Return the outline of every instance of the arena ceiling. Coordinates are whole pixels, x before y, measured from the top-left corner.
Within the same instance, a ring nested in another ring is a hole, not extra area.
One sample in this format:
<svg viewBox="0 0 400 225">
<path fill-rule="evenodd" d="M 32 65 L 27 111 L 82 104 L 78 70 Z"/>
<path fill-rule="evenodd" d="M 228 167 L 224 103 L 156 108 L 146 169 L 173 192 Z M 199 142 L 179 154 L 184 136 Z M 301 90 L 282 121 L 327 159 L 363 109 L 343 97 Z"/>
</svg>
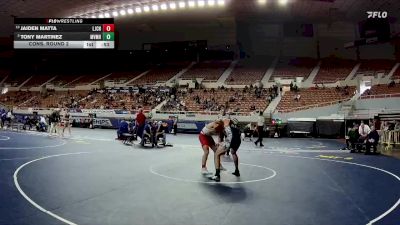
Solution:
<svg viewBox="0 0 400 225">
<path fill-rule="evenodd" d="M 346 20 L 353 21 L 358 21 L 367 17 L 366 11 L 388 11 L 388 15 L 396 18 L 400 17 L 400 0 L 288 0 L 287 6 L 279 6 L 276 0 L 267 0 L 267 4 L 263 6 L 257 3 L 258 0 L 226 0 L 226 5 L 218 10 L 206 7 L 185 11 L 177 10 L 173 13 L 168 11 L 156 13 L 155 12 L 140 16 L 140 20 L 157 18 L 163 13 L 162 17 L 168 17 L 168 15 L 180 19 L 184 16 L 188 19 L 198 16 L 211 14 L 220 16 L 224 18 L 229 17 L 233 17 L 265 19 L 272 21 L 287 19 L 297 20 L 299 18 L 306 18 L 314 20 L 331 21 L 329 22 Z M 88 16 L 93 15 L 98 16 L 100 12 L 116 10 L 129 7 L 134 8 L 138 6 L 157 4 L 174 1 L 179 2 L 180 0 L 64 0 L 0 0 L 0 36 L 9 36 L 13 32 L 13 17 L 67 17 L 71 16 L 84 15 Z M 134 15 L 125 16 L 133 21 L 138 17 Z M 192 0 L 181 0 L 183 1 L 190 1 Z"/>
</svg>

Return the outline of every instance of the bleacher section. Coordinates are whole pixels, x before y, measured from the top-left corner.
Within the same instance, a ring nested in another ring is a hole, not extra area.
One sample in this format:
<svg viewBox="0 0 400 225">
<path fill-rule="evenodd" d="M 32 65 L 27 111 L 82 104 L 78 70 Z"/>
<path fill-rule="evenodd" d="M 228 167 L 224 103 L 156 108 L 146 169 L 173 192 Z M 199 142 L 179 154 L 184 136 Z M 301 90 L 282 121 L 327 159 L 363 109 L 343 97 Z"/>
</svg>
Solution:
<svg viewBox="0 0 400 225">
<path fill-rule="evenodd" d="M 400 79 L 400 67 L 398 67 L 392 76 L 392 79 Z"/>
<path fill-rule="evenodd" d="M 271 78 L 272 82 L 276 77 L 283 78 L 289 78 L 304 77 L 304 79 L 307 79 L 313 69 L 314 69 L 318 62 L 318 60 L 310 58 L 290 58 L 282 57 L 280 58 Z"/>
<path fill-rule="evenodd" d="M 363 60 L 361 61 L 361 65 L 357 73 L 362 73 L 365 75 L 375 76 L 378 73 L 383 73 L 386 75 L 388 74 L 395 64 L 395 61 L 393 60 L 381 59 L 376 59 L 372 60 Z"/>
<path fill-rule="evenodd" d="M 58 74 L 56 78 L 50 82 L 48 83 L 58 87 L 62 87 L 83 76 L 82 74 Z"/>
<path fill-rule="evenodd" d="M 57 92 L 50 92 L 44 95 L 42 95 L 39 101 L 38 105 L 39 107 L 52 108 L 62 108 L 66 107 L 73 108 L 79 108 L 80 105 L 79 102 L 82 98 L 86 97 L 88 93 L 88 91 L 61 91 Z"/>
<path fill-rule="evenodd" d="M 36 87 L 41 85 L 55 76 L 54 74 L 36 74 L 26 83 L 25 83 L 23 87 L 25 88 Z"/>
<path fill-rule="evenodd" d="M 0 68 L 0 82 L 6 77 L 11 74 L 11 71 L 7 70 L 1 70 Z"/>
<path fill-rule="evenodd" d="M 117 84 L 118 84 L 124 83 L 138 76 L 145 71 L 137 70 L 134 70 L 130 71 L 124 71 L 114 72 L 104 80 L 108 82 L 113 82 Z"/>
<path fill-rule="evenodd" d="M 31 76 L 32 75 L 30 75 L 26 73 L 18 74 L 20 73 L 12 73 L 12 74 L 8 76 L 6 80 L 4 82 L 5 85 L 8 85 L 12 87 L 17 87 L 19 86 Z"/>
<path fill-rule="evenodd" d="M 80 78 L 74 81 L 69 83 L 66 87 L 73 87 L 78 86 L 87 85 L 97 80 L 98 79 L 107 75 L 107 73 L 91 73 L 93 74 L 88 73 L 78 77 Z"/>
<path fill-rule="evenodd" d="M 253 84 L 258 81 L 261 81 L 271 63 L 272 59 L 273 58 L 269 59 L 257 59 L 259 60 L 248 59 L 240 60 L 237 64 L 232 72 L 228 78 L 227 77 L 226 83 L 230 85 L 248 85 Z"/>
<path fill-rule="evenodd" d="M 259 97 L 256 96 L 255 89 L 250 90 L 238 89 L 197 89 L 190 92 L 180 92 L 175 99 L 170 99 L 163 108 L 164 111 L 187 111 L 200 113 L 205 111 L 212 112 L 217 112 L 221 110 L 229 110 L 233 112 L 246 113 L 248 114 L 257 110 L 265 110 L 268 104 L 267 97 L 269 93 L 267 89 L 260 89 Z"/>
<path fill-rule="evenodd" d="M 329 105 L 336 101 L 342 101 L 351 98 L 356 90 L 355 87 L 348 87 L 346 88 L 317 88 L 301 89 L 297 92 L 293 91 L 289 91 L 284 94 L 280 102 L 277 107 L 277 111 L 282 112 L 289 112 L 328 105 Z M 296 95 L 300 95 L 299 100 L 296 100 L 295 97 Z"/>
<path fill-rule="evenodd" d="M 184 63 L 172 63 L 160 65 L 157 67 L 153 69 L 151 69 L 149 73 L 139 79 L 136 80 L 128 84 L 130 85 L 134 84 L 139 85 L 150 84 L 154 84 L 159 81 L 164 82 L 168 81 L 170 79 L 176 75 L 176 74 L 189 65 L 189 62 Z"/>
<path fill-rule="evenodd" d="M 399 97 L 400 95 L 400 85 L 398 84 L 393 85 L 395 86 L 391 86 L 384 84 L 382 85 L 375 85 L 369 90 L 365 91 L 362 95 L 364 97 L 374 95 L 380 95 L 381 98 L 386 97 L 390 97 L 384 95 L 390 95 L 397 94 L 396 97 Z M 376 97 L 380 97 L 378 96 L 373 96 Z"/>
<path fill-rule="evenodd" d="M 0 95 L 0 102 L 1 102 L 6 105 L 14 106 L 18 106 L 26 101 L 27 101 L 34 96 L 34 94 L 33 92 L 25 91 L 14 91 L 12 92 L 8 92 L 5 94 Z"/>
<path fill-rule="evenodd" d="M 323 83 L 334 83 L 338 81 L 345 80 L 347 77 L 351 72 L 357 63 L 356 61 L 352 60 L 347 60 L 335 58 L 327 58 L 322 60 L 321 65 L 321 66 L 318 73 L 313 82 L 318 84 Z"/>
<path fill-rule="evenodd" d="M 208 61 L 204 62 L 201 62 L 194 65 L 194 66 L 181 76 L 181 78 L 186 79 L 200 78 L 204 78 L 204 81 L 216 81 L 220 78 L 223 73 L 229 66 L 231 62 L 232 61 Z"/>
<path fill-rule="evenodd" d="M 136 109 L 140 106 L 145 110 L 150 110 L 165 100 L 166 96 L 163 92 L 146 91 L 145 93 L 121 93 L 99 92 L 91 92 L 85 100 L 81 102 L 82 108 L 91 109 L 116 109 L 131 110 Z"/>
</svg>

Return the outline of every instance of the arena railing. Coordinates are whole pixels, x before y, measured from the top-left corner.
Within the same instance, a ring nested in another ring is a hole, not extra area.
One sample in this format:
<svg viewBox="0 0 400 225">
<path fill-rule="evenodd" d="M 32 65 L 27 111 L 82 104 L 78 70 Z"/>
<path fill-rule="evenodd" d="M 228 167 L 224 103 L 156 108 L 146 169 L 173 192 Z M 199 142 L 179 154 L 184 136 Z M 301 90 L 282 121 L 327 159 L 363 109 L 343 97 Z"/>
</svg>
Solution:
<svg viewBox="0 0 400 225">
<path fill-rule="evenodd" d="M 298 107 L 288 109 L 284 110 L 276 110 L 277 112 L 282 113 L 286 113 L 293 112 L 297 111 L 304 110 L 312 108 L 327 106 L 336 104 L 351 100 L 351 98 L 347 98 L 345 99 L 332 101 L 309 105 Z"/>
<path fill-rule="evenodd" d="M 384 94 L 370 95 L 360 96 L 359 100 L 360 99 L 370 99 L 383 98 L 387 98 L 400 97 L 400 93 L 394 93 L 392 94 Z"/>
<path fill-rule="evenodd" d="M 172 114 L 189 115 L 219 115 L 222 113 L 219 111 L 156 111 L 156 113 L 163 114 Z M 251 113 L 237 112 L 228 113 L 231 115 L 236 116 L 250 116 L 253 114 Z"/>
<path fill-rule="evenodd" d="M 392 147 L 400 144 L 400 130 L 396 130 L 394 131 L 381 131 L 379 143 L 385 145 L 385 150 L 391 150 L 394 148 Z"/>
</svg>

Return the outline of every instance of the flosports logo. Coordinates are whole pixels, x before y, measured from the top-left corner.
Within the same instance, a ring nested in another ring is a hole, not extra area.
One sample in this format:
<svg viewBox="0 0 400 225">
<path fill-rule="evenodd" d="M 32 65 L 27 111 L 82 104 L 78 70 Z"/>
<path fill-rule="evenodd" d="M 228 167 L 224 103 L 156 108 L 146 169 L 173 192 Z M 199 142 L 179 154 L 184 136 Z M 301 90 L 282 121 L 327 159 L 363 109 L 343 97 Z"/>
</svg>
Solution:
<svg viewBox="0 0 400 225">
<path fill-rule="evenodd" d="M 388 11 L 367 11 L 368 18 L 387 18 L 388 13 L 386 12 Z"/>
</svg>

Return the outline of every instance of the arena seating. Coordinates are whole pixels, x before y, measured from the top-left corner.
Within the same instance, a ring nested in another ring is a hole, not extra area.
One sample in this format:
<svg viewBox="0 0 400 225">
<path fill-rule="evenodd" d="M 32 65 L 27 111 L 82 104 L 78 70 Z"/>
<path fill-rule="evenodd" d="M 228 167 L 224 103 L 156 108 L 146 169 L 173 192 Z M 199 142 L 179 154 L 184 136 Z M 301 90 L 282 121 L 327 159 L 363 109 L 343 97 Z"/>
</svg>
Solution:
<svg viewBox="0 0 400 225">
<path fill-rule="evenodd" d="M 6 105 L 13 106 L 18 106 L 35 96 L 34 92 L 26 91 L 11 91 L 0 95 L 0 102 L 1 102 Z"/>
<path fill-rule="evenodd" d="M 163 108 L 164 111 L 185 111 L 202 113 L 203 111 L 216 112 L 225 109 L 235 112 L 248 114 L 257 110 L 262 110 L 264 111 L 268 104 L 266 97 L 269 94 L 267 89 L 260 90 L 260 97 L 257 97 L 255 93 L 255 89 L 247 89 L 246 91 L 243 89 L 194 89 L 196 90 L 184 91 L 180 91 L 176 98 L 177 99 L 170 99 Z"/>
<path fill-rule="evenodd" d="M 400 84 L 394 84 L 394 86 L 390 86 L 386 84 L 381 84 L 383 85 L 375 85 L 369 90 L 365 91 L 362 95 L 362 96 L 381 95 L 380 97 L 388 97 L 384 95 L 386 95 L 399 94 L 395 96 L 398 97 L 400 96 Z"/>
<path fill-rule="evenodd" d="M 38 104 L 39 107 L 52 108 L 62 108 L 66 107 L 73 108 L 78 108 L 81 106 L 79 101 L 88 95 L 88 91 L 79 91 L 73 90 L 75 91 L 64 91 L 50 92 L 44 95 L 41 95 Z"/>
<path fill-rule="evenodd" d="M 206 62 L 201 62 L 196 64 L 189 70 L 180 77 L 183 78 L 191 79 L 195 78 L 204 78 L 204 81 L 216 81 L 220 78 L 223 73 L 229 66 L 231 62 L 232 61 L 204 61 Z"/>
<path fill-rule="evenodd" d="M 25 83 L 23 87 L 25 88 L 36 87 L 41 85 L 55 76 L 54 74 L 36 74 L 26 83 Z"/>
<path fill-rule="evenodd" d="M 59 87 L 63 87 L 63 86 L 68 84 L 75 80 L 79 79 L 81 77 L 85 75 L 81 74 L 77 74 L 75 73 L 67 74 L 63 73 L 65 74 L 58 74 L 56 78 L 49 83 L 52 84 L 55 86 Z"/>
<path fill-rule="evenodd" d="M 81 102 L 82 108 L 99 109 L 117 109 L 132 110 L 137 109 L 140 105 L 145 110 L 150 110 L 165 100 L 166 94 L 162 92 L 146 91 L 146 93 L 126 93 L 96 92 L 91 92 L 85 100 Z"/>
<path fill-rule="evenodd" d="M 248 59 L 240 60 L 226 81 L 227 84 L 234 85 L 248 85 L 253 84 L 258 81 L 261 81 L 271 63 L 272 59 L 273 58 L 266 58 L 264 59 L 257 59 L 259 60 Z"/>
<path fill-rule="evenodd" d="M 363 60 L 361 61 L 361 65 L 357 73 L 364 73 L 364 75 L 371 75 L 375 76 L 378 73 L 382 72 L 386 75 L 388 74 L 395 64 L 395 61 L 393 60 L 381 59 L 374 59 L 372 60 Z"/>
<path fill-rule="evenodd" d="M 105 77 L 105 81 L 111 81 L 115 83 L 123 83 L 128 81 L 136 77 L 145 71 L 137 70 L 133 70 L 131 71 L 118 71 L 114 72 L 109 76 L 106 79 Z"/>
<path fill-rule="evenodd" d="M 76 86 L 87 85 L 93 82 L 102 77 L 106 76 L 109 73 L 87 73 L 83 75 L 78 79 L 74 81 L 69 83 L 66 87 L 72 87 Z"/>
<path fill-rule="evenodd" d="M 9 85 L 13 87 L 17 87 L 19 86 L 30 77 L 33 76 L 27 73 L 11 73 L 4 82 L 4 84 Z"/>
<path fill-rule="evenodd" d="M 348 99 L 352 97 L 355 91 L 355 87 L 348 87 L 344 88 L 317 88 L 301 89 L 297 92 L 293 91 L 289 91 L 284 94 L 280 102 L 277 107 L 277 111 L 282 112 L 289 112 L 293 111 L 302 110 L 319 106 L 330 105 L 332 102 L 337 101 Z M 300 95 L 299 100 L 295 100 L 295 95 Z"/>
<path fill-rule="evenodd" d="M 9 70 L 4 70 L 0 69 L 0 82 L 6 77 L 11 74 L 11 71 Z"/>
<path fill-rule="evenodd" d="M 393 79 L 400 79 L 400 67 L 398 67 L 392 76 Z"/>
<path fill-rule="evenodd" d="M 325 58 L 327 59 L 322 59 L 321 65 L 318 73 L 313 82 L 314 83 L 335 83 L 336 81 L 345 80 L 347 77 L 351 72 L 357 63 L 356 61 L 352 60 L 348 60 L 336 58 Z"/>
<path fill-rule="evenodd" d="M 318 60 L 310 58 L 303 58 L 301 57 L 297 58 L 293 58 L 281 57 L 278 62 L 272 76 L 271 75 L 271 80 L 278 77 L 281 78 L 289 78 L 304 77 L 304 79 L 308 78 L 308 77 L 313 69 L 314 69 L 318 62 Z"/>
<path fill-rule="evenodd" d="M 142 85 L 147 84 L 154 84 L 158 81 L 166 82 L 167 81 L 173 77 L 179 72 L 183 69 L 188 66 L 188 62 L 184 63 L 171 63 L 160 65 L 156 68 L 152 69 L 145 75 L 139 79 L 136 80 L 128 84 L 138 84 Z"/>
</svg>

